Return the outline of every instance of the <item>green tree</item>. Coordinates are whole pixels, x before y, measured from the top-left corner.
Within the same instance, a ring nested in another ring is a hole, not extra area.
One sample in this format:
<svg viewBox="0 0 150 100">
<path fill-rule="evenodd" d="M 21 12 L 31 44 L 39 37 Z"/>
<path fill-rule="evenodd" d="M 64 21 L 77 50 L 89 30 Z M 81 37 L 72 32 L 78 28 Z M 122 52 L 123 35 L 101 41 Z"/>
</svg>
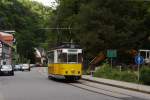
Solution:
<svg viewBox="0 0 150 100">
<path fill-rule="evenodd" d="M 42 28 L 47 26 L 49 18 L 50 18 L 52 11 L 53 10 L 49 7 L 46 7 L 41 4 L 37 3 L 38 2 L 33 2 L 29 0 L 1 0 L 0 3 L 0 29 L 3 30 L 10 30 L 12 29 L 16 31 L 15 38 L 16 36 L 17 44 L 17 51 L 19 54 L 21 58 L 30 59 L 33 63 L 34 61 L 34 47 L 38 47 L 41 42 L 45 42 L 47 32 L 43 30 L 39 30 Z"/>
<path fill-rule="evenodd" d="M 70 35 L 68 30 L 66 31 L 60 31 L 62 32 L 61 37 L 63 41 L 69 41 L 67 37 L 71 37 L 74 41 L 80 43 L 89 59 L 91 59 L 101 51 L 105 51 L 108 49 L 116 49 L 119 51 L 119 55 L 126 55 L 125 51 L 132 49 L 136 49 L 143 48 L 150 49 L 149 45 L 147 44 L 150 42 L 149 37 L 149 24 L 150 20 L 149 13 L 150 2 L 133 0 L 79 0 L 60 0 L 59 5 L 55 11 L 53 17 L 51 17 L 53 21 L 50 22 L 51 27 L 67 27 L 69 26 L 74 29 L 72 29 Z M 122 59 L 124 58 L 120 58 L 118 59 Z"/>
</svg>

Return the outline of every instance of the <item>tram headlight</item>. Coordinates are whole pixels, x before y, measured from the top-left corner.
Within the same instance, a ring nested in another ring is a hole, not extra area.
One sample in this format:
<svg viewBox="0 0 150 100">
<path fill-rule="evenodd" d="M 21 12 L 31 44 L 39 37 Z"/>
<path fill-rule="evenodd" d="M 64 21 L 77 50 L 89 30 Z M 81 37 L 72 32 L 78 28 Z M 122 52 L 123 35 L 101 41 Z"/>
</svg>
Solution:
<svg viewBox="0 0 150 100">
<path fill-rule="evenodd" d="M 78 74 L 80 74 L 80 71 L 78 71 Z"/>
<path fill-rule="evenodd" d="M 68 71 L 65 71 L 66 74 L 68 74 Z"/>
</svg>

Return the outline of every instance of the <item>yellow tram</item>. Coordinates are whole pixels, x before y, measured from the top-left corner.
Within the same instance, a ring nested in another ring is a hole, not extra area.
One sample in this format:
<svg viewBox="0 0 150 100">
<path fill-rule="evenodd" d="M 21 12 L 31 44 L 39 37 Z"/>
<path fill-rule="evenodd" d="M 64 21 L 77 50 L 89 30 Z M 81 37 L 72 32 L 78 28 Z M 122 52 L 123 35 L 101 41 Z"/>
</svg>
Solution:
<svg viewBox="0 0 150 100">
<path fill-rule="evenodd" d="M 80 48 L 76 45 L 71 43 L 72 44 L 69 43 L 62 45 L 52 50 L 48 51 L 48 77 L 65 79 L 68 80 L 79 80 L 81 78 L 82 74 L 82 49 Z"/>
</svg>

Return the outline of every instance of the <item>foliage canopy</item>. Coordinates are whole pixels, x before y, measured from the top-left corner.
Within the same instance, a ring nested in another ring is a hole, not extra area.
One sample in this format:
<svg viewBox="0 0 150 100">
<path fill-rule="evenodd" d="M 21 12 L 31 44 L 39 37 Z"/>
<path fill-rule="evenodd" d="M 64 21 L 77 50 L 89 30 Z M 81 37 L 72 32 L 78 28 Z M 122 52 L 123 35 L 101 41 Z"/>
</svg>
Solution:
<svg viewBox="0 0 150 100">
<path fill-rule="evenodd" d="M 21 57 L 28 59 L 31 59 L 31 62 L 34 62 L 34 47 L 36 47 L 41 43 L 45 42 L 46 36 L 46 31 L 44 30 L 39 29 L 47 26 L 48 22 L 49 16 L 51 16 L 52 10 L 50 7 L 46 7 L 36 2 L 33 2 L 29 0 L 0 0 L 0 30 L 15 30 L 16 32 L 15 37 L 17 41 L 17 51 Z"/>
<path fill-rule="evenodd" d="M 127 50 L 133 49 L 137 50 L 140 48 L 150 49 L 150 32 L 149 28 L 150 22 L 150 2 L 146 1 L 136 0 L 59 0 L 59 5 L 56 10 L 55 10 L 50 22 L 50 27 L 71 27 L 71 33 L 67 30 L 60 30 L 61 32 L 61 37 L 60 41 L 62 42 L 66 41 L 70 41 L 70 38 L 74 40 L 74 42 L 78 42 L 83 48 L 86 54 L 89 59 L 93 59 L 100 51 L 105 51 L 108 49 L 117 49 L 119 53 L 118 55 L 124 55 L 126 58 L 125 52 L 127 52 Z M 56 33 L 58 32 L 56 31 L 52 31 Z M 120 58 L 118 59 L 122 59 L 124 58 Z"/>
</svg>

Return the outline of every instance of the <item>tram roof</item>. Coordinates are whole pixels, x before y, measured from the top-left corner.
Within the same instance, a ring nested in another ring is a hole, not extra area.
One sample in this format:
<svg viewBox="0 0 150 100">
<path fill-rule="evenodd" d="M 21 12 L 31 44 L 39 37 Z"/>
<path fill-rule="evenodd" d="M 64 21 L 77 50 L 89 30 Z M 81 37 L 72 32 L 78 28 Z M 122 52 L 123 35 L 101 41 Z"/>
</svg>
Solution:
<svg viewBox="0 0 150 100">
<path fill-rule="evenodd" d="M 62 43 L 62 44 L 52 49 L 52 50 L 57 49 L 81 49 L 80 45 L 79 45 L 75 43 Z"/>
</svg>

